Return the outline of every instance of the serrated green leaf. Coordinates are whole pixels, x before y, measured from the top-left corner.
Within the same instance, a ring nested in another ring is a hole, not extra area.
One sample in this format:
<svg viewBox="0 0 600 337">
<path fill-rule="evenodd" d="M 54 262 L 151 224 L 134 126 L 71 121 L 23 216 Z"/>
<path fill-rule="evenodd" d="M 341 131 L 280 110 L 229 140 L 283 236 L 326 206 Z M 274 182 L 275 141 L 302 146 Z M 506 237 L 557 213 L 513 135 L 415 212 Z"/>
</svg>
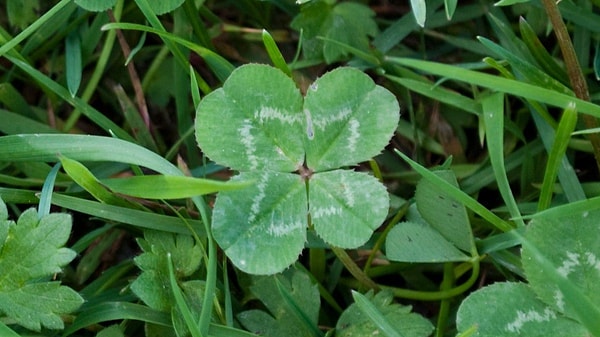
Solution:
<svg viewBox="0 0 600 337">
<path fill-rule="evenodd" d="M 59 314 L 68 313 L 76 309 L 83 303 L 83 299 L 74 291 L 68 287 L 60 286 L 60 282 L 43 282 L 42 280 L 62 270 L 60 269 L 74 259 L 76 255 L 74 251 L 62 247 L 69 237 L 71 229 L 71 218 L 68 214 L 58 213 L 46 215 L 39 219 L 36 209 L 30 209 L 21 214 L 17 223 L 6 220 L 6 209 L 4 203 L 0 200 L 0 257 L 0 311 L 18 324 L 30 329 L 39 331 L 42 327 L 52 329 L 63 329 L 63 323 Z"/>
<path fill-rule="evenodd" d="M 138 239 L 138 243 L 144 252 L 133 260 L 143 272 L 131 285 L 132 291 L 150 307 L 162 311 L 169 312 L 175 303 L 173 297 L 169 277 L 167 254 L 171 254 L 177 278 L 182 278 L 190 275 L 199 268 L 201 261 L 202 253 L 202 249 L 194 240 L 190 235 L 178 235 L 156 231 L 149 230 L 144 232 L 144 239 Z"/>
<path fill-rule="evenodd" d="M 576 322 L 567 318 L 556 312 L 538 299 L 534 293 L 527 284 L 505 282 L 492 284 L 473 293 L 462 302 L 457 314 L 457 326 L 459 333 L 474 327 L 476 331 L 471 337 L 515 337 L 519 336 L 538 337 L 552 336 L 557 337 L 578 337 L 591 336 L 584 328 Z"/>
<path fill-rule="evenodd" d="M 227 255 L 237 267 L 246 272 L 256 274 L 270 274 L 278 272 L 287 267 L 295 261 L 303 248 L 306 238 L 307 203 L 305 185 L 299 175 L 267 171 L 263 172 L 244 172 L 232 179 L 234 181 L 255 180 L 255 184 L 242 190 L 220 192 L 214 205 L 212 226 L 214 238 Z"/>
<path fill-rule="evenodd" d="M 388 234 L 386 238 L 386 255 L 390 260 L 395 261 L 419 263 L 435 263 L 457 261 L 468 261 L 470 258 L 459 250 L 439 233 L 427 223 L 407 222 L 402 222 L 395 226 Z"/>
<path fill-rule="evenodd" d="M 598 311 L 600 300 L 600 285 L 597 281 L 599 273 L 598 269 L 600 265 L 600 243 L 596 238 L 596 234 L 600 229 L 600 225 L 597 220 L 600 215 L 600 211 L 571 212 L 558 216 L 543 216 L 537 217 L 530 222 L 525 235 L 531 245 L 537 247 L 537 252 L 524 245 L 522 253 L 523 268 L 532 288 L 540 299 L 556 310 L 576 319 L 579 315 L 578 311 L 574 308 L 577 304 L 563 292 L 561 285 L 554 282 L 548 282 L 548 272 L 536 262 L 535 254 L 542 254 L 551 264 L 555 272 L 561 276 L 561 282 L 569 283 L 578 289 Z"/>
<path fill-rule="evenodd" d="M 434 328 L 429 321 L 423 317 L 415 313 L 411 313 L 411 307 L 392 303 L 393 299 L 393 294 L 389 290 L 384 290 L 373 296 L 372 292 L 362 295 L 363 299 L 367 301 L 367 305 L 372 314 L 380 320 L 387 322 L 389 329 L 398 336 L 409 337 L 425 337 L 430 335 Z M 354 303 L 345 310 L 340 317 L 336 325 L 336 337 L 350 337 L 369 336 L 382 334 L 389 336 L 386 331 L 382 331 L 372 318 L 365 313 L 358 303 Z M 361 303 L 365 308 L 365 303 Z"/>
<path fill-rule="evenodd" d="M 474 248 L 473 237 L 465 206 L 449 196 L 440 191 L 433 183 L 426 179 L 422 179 L 417 185 L 415 196 L 417 207 L 420 213 L 427 222 L 444 237 L 458 248 L 467 252 L 471 252 Z M 459 187 L 454 174 L 451 170 L 445 170 L 441 171 L 434 171 L 434 173 L 455 187 Z"/>
<path fill-rule="evenodd" d="M 369 36 L 375 36 L 379 30 L 374 20 L 374 12 L 368 7 L 360 3 L 348 2 L 341 2 L 333 6 L 323 1 L 314 1 L 302 7 L 301 12 L 291 23 L 291 27 L 299 31 L 302 30 L 305 38 L 303 42 L 303 51 L 306 59 L 320 59 L 324 58 L 327 63 L 331 63 L 346 55 L 346 50 L 338 44 L 318 39 L 318 37 L 322 37 L 366 51 L 369 49 Z"/>
<path fill-rule="evenodd" d="M 365 243 L 370 237 L 375 229 L 381 225 L 387 216 L 389 204 L 388 194 L 384 186 L 373 177 L 365 173 L 342 170 L 336 170 L 314 174 L 309 181 L 309 194 L 310 214 L 315 230 L 319 236 L 332 245 L 343 248 L 355 248 Z M 341 230 L 344 234 L 340 235 Z"/>
<path fill-rule="evenodd" d="M 302 112 L 302 98 L 293 81 L 281 71 L 265 65 L 243 65 L 235 70 L 220 89 L 214 91 L 203 99 L 197 108 L 196 129 L 196 138 L 202 150 L 215 162 L 240 170 L 267 169 L 288 172 L 296 171 L 304 162 L 304 154 L 301 137 L 305 118 Z"/>
<path fill-rule="evenodd" d="M 312 336 L 319 335 L 315 330 L 317 326 L 320 303 L 319 291 L 317 285 L 312 283 L 309 277 L 304 273 L 294 268 L 292 268 L 281 274 L 270 276 L 252 276 L 251 293 L 264 304 L 269 313 L 259 310 L 250 310 L 244 311 L 237 315 L 238 320 L 249 330 L 262 336 L 276 337 L 283 336 Z M 285 290 L 287 297 L 280 292 Z M 282 288 L 277 286 L 278 281 Z"/>
<path fill-rule="evenodd" d="M 75 0 L 75 3 L 84 9 L 90 11 L 98 12 L 107 10 L 111 8 L 115 5 L 117 0 Z"/>
<path fill-rule="evenodd" d="M 307 130 L 305 140 L 307 166 L 314 171 L 321 171 L 359 163 L 367 160 L 378 154 L 388 143 L 396 128 L 399 117 L 399 107 L 395 96 L 385 88 L 376 85 L 369 77 L 359 70 L 351 68 L 339 68 L 325 74 L 311 85 L 305 97 L 304 112 L 306 116 Z"/>
</svg>

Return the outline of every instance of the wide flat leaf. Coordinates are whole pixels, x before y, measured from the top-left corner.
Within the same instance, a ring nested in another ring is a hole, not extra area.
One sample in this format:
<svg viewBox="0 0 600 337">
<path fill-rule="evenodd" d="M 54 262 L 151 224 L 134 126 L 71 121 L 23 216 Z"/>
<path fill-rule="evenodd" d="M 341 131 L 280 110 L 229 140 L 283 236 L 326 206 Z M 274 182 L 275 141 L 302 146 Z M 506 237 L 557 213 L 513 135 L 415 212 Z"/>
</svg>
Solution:
<svg viewBox="0 0 600 337">
<path fill-rule="evenodd" d="M 541 254 L 549 261 L 561 278 L 560 282 L 567 282 L 575 287 L 598 308 L 600 301 L 600 244 L 597 234 L 600 230 L 600 224 L 597 220 L 600 216 L 600 210 L 566 213 L 561 216 L 540 216 L 531 221 L 526 232 L 526 237 L 532 245 L 524 245 L 522 253 L 523 268 L 532 288 L 540 299 L 556 310 L 570 317 L 578 317 L 574 301 L 567 298 L 568 294 L 563 293 L 559 284 L 548 281 L 547 271 L 537 263 L 536 254 Z M 533 246 L 537 248 L 537 252 L 529 248 Z"/>
<path fill-rule="evenodd" d="M 470 258 L 463 253 L 428 224 L 408 221 L 397 224 L 388 234 L 386 238 L 386 255 L 390 260 L 395 261 L 419 263 L 434 263 L 456 261 L 466 261 Z"/>
<path fill-rule="evenodd" d="M 256 180 L 254 185 L 241 190 L 220 192 L 215 202 L 212 223 L 213 235 L 216 241 L 235 265 L 240 269 L 246 272 L 256 274 L 272 274 L 283 270 L 295 261 L 303 248 L 306 239 L 307 203 L 305 185 L 299 175 L 267 171 L 263 172 L 244 172 L 232 179 L 232 181 Z"/>
<path fill-rule="evenodd" d="M 473 237 L 465 206 L 447 195 L 437 186 L 426 179 L 421 179 L 417 185 L 415 196 L 417 207 L 423 218 L 444 237 L 458 248 L 464 251 L 471 252 L 474 246 Z M 453 171 L 446 170 L 433 172 L 454 186 L 459 187 Z"/>
<path fill-rule="evenodd" d="M 327 170 L 355 164 L 369 159 L 377 155 L 387 145 L 397 126 L 399 118 L 399 105 L 394 95 L 386 89 L 375 84 L 372 79 L 362 72 L 353 68 L 337 68 L 316 80 L 310 87 L 305 97 L 304 110 L 307 121 L 306 154 L 307 166 L 314 171 Z"/>
<path fill-rule="evenodd" d="M 278 69 L 264 65 L 250 64 L 239 67 L 235 70 L 220 89 L 214 91 L 205 97 L 198 106 L 196 121 L 196 137 L 200 147 L 208 157 L 220 164 L 239 170 L 254 170 L 267 169 L 286 172 L 296 171 L 302 164 L 304 160 L 303 138 L 305 119 L 302 109 L 302 96 L 292 80 Z"/>
<path fill-rule="evenodd" d="M 579 337 L 590 336 L 588 332 L 578 323 L 563 316 L 539 300 L 529 286 L 523 283 L 502 282 L 487 286 L 473 293 L 463 301 L 457 313 L 457 327 L 459 332 L 463 332 L 475 326 L 476 330 L 472 337 L 515 337 L 519 336 L 536 337 Z"/>
<path fill-rule="evenodd" d="M 362 296 L 372 305 L 367 305 L 368 309 L 374 309 L 370 312 L 373 317 L 364 313 L 364 304 L 362 307 L 357 303 L 353 303 L 343 312 L 338 321 L 336 327 L 336 337 L 355 337 L 364 336 L 389 335 L 381 331 L 374 321 L 380 320 L 388 323 L 388 325 L 397 336 L 412 337 L 425 337 L 430 335 L 433 330 L 432 324 L 426 319 L 418 314 L 411 312 L 411 307 L 393 303 L 393 294 L 389 290 L 384 290 L 375 295 L 371 292 Z"/>
<path fill-rule="evenodd" d="M 17 223 L 7 220 L 6 207 L 0 198 L 0 313 L 22 326 L 32 330 L 40 331 L 42 327 L 52 329 L 63 329 L 63 324 L 60 314 L 68 313 L 76 309 L 83 303 L 83 299 L 71 288 L 61 286 L 59 282 L 42 282 L 54 274 L 60 273 L 62 268 L 75 258 L 76 253 L 70 249 L 61 247 L 68 241 L 71 230 L 71 217 L 67 214 L 51 214 L 44 216 L 40 219 L 35 209 L 30 209 L 22 213 Z"/>
<path fill-rule="evenodd" d="M 317 234 L 327 242 L 335 246 L 343 248 L 355 248 L 367 242 L 374 230 L 380 226 L 387 216 L 389 204 L 389 198 L 386 188 L 373 177 L 365 173 L 343 170 L 335 170 L 327 172 L 317 173 L 313 175 L 309 182 L 309 199 L 311 219 Z"/>
<path fill-rule="evenodd" d="M 304 273 L 294 268 L 290 268 L 281 274 L 270 276 L 253 276 L 250 290 L 254 296 L 262 302 L 268 311 L 256 310 L 250 310 L 244 311 L 237 315 L 238 319 L 246 329 L 262 336 L 276 337 L 285 336 L 314 336 L 314 332 L 317 326 L 320 304 L 320 298 L 317 285 L 312 283 L 309 277 Z"/>
</svg>

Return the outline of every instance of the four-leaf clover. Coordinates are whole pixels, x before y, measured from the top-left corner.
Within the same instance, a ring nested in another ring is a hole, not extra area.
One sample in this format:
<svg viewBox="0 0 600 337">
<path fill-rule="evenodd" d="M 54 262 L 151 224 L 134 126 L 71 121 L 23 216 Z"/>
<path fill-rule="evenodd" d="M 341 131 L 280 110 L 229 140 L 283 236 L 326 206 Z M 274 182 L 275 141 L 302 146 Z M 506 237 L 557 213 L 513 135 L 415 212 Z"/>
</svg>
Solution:
<svg viewBox="0 0 600 337">
<path fill-rule="evenodd" d="M 340 168 L 355 165 L 376 155 L 387 145 L 397 126 L 399 115 L 399 107 L 395 96 L 386 89 L 375 84 L 370 77 L 357 69 L 342 67 L 325 74 L 314 82 L 303 97 L 293 80 L 277 69 L 266 65 L 250 64 L 237 68 L 220 88 L 206 96 L 197 107 L 196 135 L 199 146 L 210 159 L 240 172 L 233 180 L 253 180 L 255 184 L 245 189 L 218 193 L 214 207 L 212 225 L 214 238 L 234 264 L 243 271 L 255 274 L 271 274 L 282 271 L 296 260 L 304 247 L 307 225 L 312 225 L 316 233 L 329 244 L 343 248 L 355 248 L 365 243 L 386 218 L 389 205 L 389 197 L 384 186 L 369 174 Z"/>
</svg>

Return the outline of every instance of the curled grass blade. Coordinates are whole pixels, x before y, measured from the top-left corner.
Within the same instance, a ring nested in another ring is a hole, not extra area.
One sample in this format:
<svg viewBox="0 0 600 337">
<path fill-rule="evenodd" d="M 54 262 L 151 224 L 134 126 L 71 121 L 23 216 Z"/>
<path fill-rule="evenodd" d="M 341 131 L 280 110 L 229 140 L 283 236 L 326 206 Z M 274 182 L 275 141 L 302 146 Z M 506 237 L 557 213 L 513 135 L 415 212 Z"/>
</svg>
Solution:
<svg viewBox="0 0 600 337">
<path fill-rule="evenodd" d="M 54 188 L 54 184 L 59 170 L 62 164 L 58 163 L 53 166 L 53 167 L 47 177 L 43 185 L 42 190 L 40 196 L 40 201 L 38 207 L 38 216 L 40 219 L 44 216 L 49 214 L 50 211 L 52 192 Z"/>
</svg>

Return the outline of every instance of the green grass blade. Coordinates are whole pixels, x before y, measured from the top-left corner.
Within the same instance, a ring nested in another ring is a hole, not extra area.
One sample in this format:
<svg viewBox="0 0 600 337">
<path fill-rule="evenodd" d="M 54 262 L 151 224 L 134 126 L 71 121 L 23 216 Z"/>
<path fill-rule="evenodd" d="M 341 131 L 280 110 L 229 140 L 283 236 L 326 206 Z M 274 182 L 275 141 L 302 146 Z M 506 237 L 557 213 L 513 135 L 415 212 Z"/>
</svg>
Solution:
<svg viewBox="0 0 600 337">
<path fill-rule="evenodd" d="M 189 225 L 201 237 L 207 236 L 202 221 L 191 219 L 185 219 L 186 223 L 181 219 L 177 217 L 164 215 L 138 210 L 117 206 L 105 204 L 98 202 L 55 193 L 52 199 L 54 205 L 92 216 L 129 225 L 143 229 L 149 229 L 173 233 L 185 234 L 189 235 L 194 233 L 190 232 Z M 5 194 L 0 190 L 3 196 Z"/>
<path fill-rule="evenodd" d="M 169 273 L 169 279 L 172 291 L 177 307 L 179 310 L 188 329 L 193 337 L 202 337 L 204 336 L 199 329 L 186 302 L 185 301 L 184 297 L 175 277 L 171 255 L 169 252 L 167 255 L 167 261 Z"/>
<path fill-rule="evenodd" d="M 525 225 L 523 221 L 509 184 L 505 167 L 504 158 L 504 94 L 500 93 L 495 93 L 482 99 L 482 105 L 486 131 L 486 136 L 489 156 L 498 186 L 503 199 L 508 208 L 512 218 L 516 219 L 517 224 L 520 228 Z"/>
<path fill-rule="evenodd" d="M 263 29 L 262 34 L 262 40 L 266 50 L 274 66 L 278 68 L 286 74 L 292 78 L 292 73 L 278 47 L 275 41 L 271 35 L 267 30 Z"/>
<path fill-rule="evenodd" d="M 101 28 L 104 30 L 118 29 L 127 30 L 137 30 L 152 33 L 160 36 L 166 43 L 177 43 L 193 51 L 205 60 L 207 64 L 220 81 L 224 82 L 234 69 L 233 65 L 223 57 L 209 49 L 198 45 L 175 35 L 159 29 L 137 24 L 125 23 L 108 23 Z M 185 70 L 188 70 L 189 65 L 186 60 Z M 135 0 L 139 2 L 143 0 Z M 174 48 L 178 48 L 175 45 Z"/>
<path fill-rule="evenodd" d="M 26 116 L 2 109 L 0 109 L 0 119 L 3 123 L 0 123 L 0 132 L 8 135 L 15 134 L 38 133 L 57 133 L 57 130 L 45 124 L 39 122 Z"/>
<path fill-rule="evenodd" d="M 35 134 L 31 135 L 14 135 L 0 137 L 0 161 L 11 162 L 28 161 L 32 162 L 37 161 L 54 162 L 58 161 L 58 154 L 80 161 L 100 161 L 119 162 L 143 166 L 166 175 L 183 175 L 178 168 L 155 153 L 133 143 L 109 137 L 59 134 Z"/>
<path fill-rule="evenodd" d="M 396 151 L 397 154 L 402 158 L 416 171 L 425 179 L 429 180 L 436 186 L 438 186 L 441 191 L 464 205 L 499 229 L 506 232 L 514 229 L 511 225 L 500 218 L 490 211 L 484 206 L 468 195 L 427 169 L 411 159 L 403 153 Z"/>
<path fill-rule="evenodd" d="M 66 77 L 67 87 L 72 98 L 75 97 L 80 86 L 82 78 L 82 70 L 81 41 L 78 32 L 75 30 L 68 35 L 65 41 L 65 59 Z"/>
<path fill-rule="evenodd" d="M 42 190 L 40 195 L 40 199 L 38 207 L 38 215 L 40 219 L 44 216 L 49 214 L 50 211 L 52 192 L 54 188 L 54 184 L 59 170 L 62 164 L 58 163 L 53 166 L 53 167 L 47 177 L 43 185 Z"/>
<path fill-rule="evenodd" d="M 0 187 L 0 196 L 5 203 L 28 204 L 36 204 L 40 201 L 36 196 L 37 191 L 33 191 L 20 189 L 8 188 Z"/>
<path fill-rule="evenodd" d="M 14 331 L 4 324 L 5 323 L 0 322 L 0 335 L 4 337 L 21 337 L 19 334 Z"/>
<path fill-rule="evenodd" d="M 51 90 L 61 98 L 79 110 L 83 114 L 107 132 L 113 132 L 117 137 L 125 140 L 134 141 L 132 137 L 120 127 L 100 112 L 90 106 L 81 99 L 77 97 L 72 97 L 69 91 L 27 63 L 13 57 L 6 55 L 5 57 L 22 70 L 44 86 Z"/>
<path fill-rule="evenodd" d="M 445 77 L 502 92 L 563 108 L 567 108 L 571 103 L 575 103 L 578 111 L 600 118 L 600 106 L 574 97 L 541 87 L 515 80 L 507 79 L 496 76 L 469 70 L 459 67 L 435 62 L 404 58 L 388 57 L 387 61 L 397 64 L 413 68 L 436 75 Z"/>
<path fill-rule="evenodd" d="M 538 206 L 538 211 L 542 211 L 549 207 L 552 199 L 553 191 L 553 186 L 562 161 L 564 157 L 572 133 L 576 126 L 577 120 L 577 112 L 574 105 L 565 109 L 559 123 L 551 150 L 549 154 L 540 195 Z"/>
<path fill-rule="evenodd" d="M 358 307 L 386 336 L 391 337 L 402 337 L 404 336 L 401 332 L 397 331 L 384 315 L 363 295 L 358 292 L 353 290 L 352 292 L 352 296 L 355 302 Z"/>
<path fill-rule="evenodd" d="M 171 326 L 171 321 L 169 315 L 155 310 L 143 305 L 125 302 L 105 302 L 87 308 L 78 314 L 73 324 L 65 329 L 62 336 L 68 336 L 77 331 L 84 328 L 98 323 L 116 320 L 121 320 L 125 319 L 134 320 L 165 326 Z"/>
<path fill-rule="evenodd" d="M 0 47 L 0 56 L 2 56 L 15 47 L 21 42 L 35 32 L 35 31 L 63 8 L 71 3 L 71 0 L 62 0 L 58 3 L 42 16 L 36 20 L 19 34 L 15 37 L 1 46 Z"/>
<path fill-rule="evenodd" d="M 312 332 L 312 336 L 319 337 L 323 336 L 322 332 L 318 328 L 311 320 L 308 316 L 300 307 L 296 302 L 293 297 L 289 292 L 283 285 L 278 277 L 275 277 L 275 281 L 278 291 L 284 300 L 284 301 L 289 308 L 290 312 L 294 313 L 305 326 Z"/>
<path fill-rule="evenodd" d="M 181 176 L 148 175 L 146 176 L 137 176 L 125 178 L 111 179 L 101 180 L 102 184 L 110 189 L 114 192 L 141 198 L 152 199 L 173 199 L 188 198 L 194 196 L 214 193 L 219 191 L 240 189 L 252 184 L 252 181 L 242 182 L 229 182 Z"/>
</svg>

